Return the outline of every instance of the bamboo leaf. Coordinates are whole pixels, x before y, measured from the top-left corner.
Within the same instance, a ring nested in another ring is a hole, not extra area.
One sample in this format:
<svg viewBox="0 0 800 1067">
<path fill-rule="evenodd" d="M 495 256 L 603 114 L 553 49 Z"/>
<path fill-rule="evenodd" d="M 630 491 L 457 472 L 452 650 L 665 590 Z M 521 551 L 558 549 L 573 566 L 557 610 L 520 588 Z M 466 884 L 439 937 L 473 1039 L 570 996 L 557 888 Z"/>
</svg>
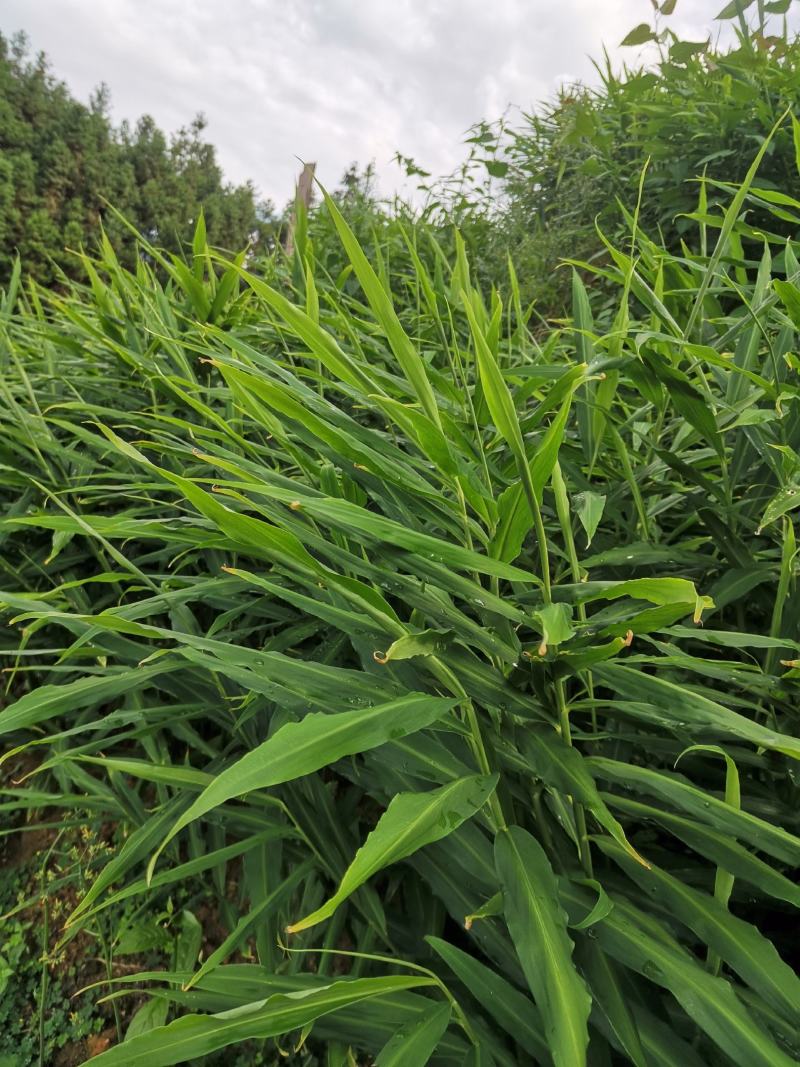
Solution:
<svg viewBox="0 0 800 1067">
<path fill-rule="evenodd" d="M 430 1060 L 450 1022 L 452 1008 L 448 1002 L 434 1007 L 418 1021 L 407 1027 L 398 1029 L 378 1054 L 375 1060 L 376 1067 L 423 1067 Z"/>
<path fill-rule="evenodd" d="M 504 896 L 504 907 L 507 923 L 530 988 L 543 1019 L 549 1046 L 556 1067 L 580 1067 L 585 1064 L 588 1041 L 587 1024 L 591 1001 L 583 981 L 578 974 L 572 959 L 573 946 L 566 930 L 566 916 L 557 901 L 557 882 L 545 853 L 536 840 L 519 826 L 498 834 L 495 847 L 495 861 Z"/>
<path fill-rule="evenodd" d="M 335 894 L 313 913 L 287 927 L 287 933 L 296 933 L 309 928 L 334 914 L 339 905 L 370 878 L 385 867 L 407 857 L 426 845 L 445 837 L 482 808 L 493 792 L 497 781 L 496 776 L 484 777 L 476 776 L 457 780 L 429 793 L 396 795 L 347 870 Z"/>
<path fill-rule="evenodd" d="M 217 776 L 167 833 L 151 863 L 151 871 L 157 857 L 169 841 L 186 826 L 227 801 L 257 789 L 264 789 L 306 775 L 346 756 L 365 751 L 430 725 L 454 706 L 455 701 L 418 695 L 411 695 L 394 701 L 363 709 L 329 715 L 317 713 L 308 714 L 299 722 L 286 724 L 271 737 Z"/>
<path fill-rule="evenodd" d="M 525 740 L 525 751 L 536 774 L 550 787 L 566 795 L 570 795 L 594 816 L 600 824 L 625 850 L 635 861 L 646 867 L 650 866 L 630 844 L 621 825 L 602 800 L 585 761 L 576 748 L 565 744 L 554 731 L 542 727 L 530 730 Z"/>
<path fill-rule="evenodd" d="M 319 988 L 279 994 L 217 1014 L 184 1016 L 164 1027 L 157 1027 L 95 1057 L 95 1062 L 101 1067 L 166 1067 L 202 1057 L 240 1041 L 264 1039 L 296 1030 L 330 1013 L 373 998 L 403 990 L 422 988 L 433 984 L 430 979 L 413 976 L 387 977 L 338 981 Z"/>
</svg>

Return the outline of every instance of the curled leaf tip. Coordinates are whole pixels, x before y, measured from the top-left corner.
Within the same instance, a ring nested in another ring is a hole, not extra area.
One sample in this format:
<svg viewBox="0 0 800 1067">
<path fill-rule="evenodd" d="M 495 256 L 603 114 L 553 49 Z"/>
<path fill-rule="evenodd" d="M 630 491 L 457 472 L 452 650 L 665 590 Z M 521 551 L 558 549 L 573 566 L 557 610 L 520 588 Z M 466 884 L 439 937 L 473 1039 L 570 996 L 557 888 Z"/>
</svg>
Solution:
<svg viewBox="0 0 800 1067">
<path fill-rule="evenodd" d="M 388 662 L 388 657 L 385 652 L 377 650 L 373 652 L 373 659 L 378 663 L 382 665 Z"/>
<path fill-rule="evenodd" d="M 628 629 L 625 636 L 624 643 L 626 647 L 630 647 L 633 641 L 634 635 L 633 631 L 630 629 Z"/>
<path fill-rule="evenodd" d="M 538 654 L 541 658 L 546 655 L 548 646 L 546 642 L 542 641 L 538 648 Z"/>
<path fill-rule="evenodd" d="M 464 920 L 464 929 L 467 931 L 471 930 L 473 923 L 473 916 L 467 916 Z"/>
<path fill-rule="evenodd" d="M 303 507 L 299 500 L 294 500 L 290 502 L 289 506 L 291 510 L 299 510 Z"/>
</svg>

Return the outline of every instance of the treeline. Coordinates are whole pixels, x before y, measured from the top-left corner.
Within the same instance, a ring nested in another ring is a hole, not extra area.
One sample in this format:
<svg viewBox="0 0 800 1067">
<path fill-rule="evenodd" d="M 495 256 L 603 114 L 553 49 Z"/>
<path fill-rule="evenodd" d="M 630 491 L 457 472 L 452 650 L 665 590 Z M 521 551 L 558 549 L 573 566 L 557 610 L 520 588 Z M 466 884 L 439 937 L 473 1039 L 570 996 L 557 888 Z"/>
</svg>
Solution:
<svg viewBox="0 0 800 1067">
<path fill-rule="evenodd" d="M 101 85 L 86 106 L 75 98 L 64 83 L 54 76 L 43 53 L 32 57 L 25 35 L 0 36 L 0 285 L 8 278 L 18 253 L 27 274 L 50 286 L 64 274 L 73 278 L 82 272 L 74 250 L 95 247 L 102 221 L 123 261 L 130 265 L 136 254 L 135 239 L 107 208 L 108 201 L 139 231 L 163 248 L 175 250 L 189 242 L 201 206 L 210 242 L 236 251 L 250 242 L 265 248 L 273 229 L 272 205 L 260 199 L 253 184 L 226 184 L 213 146 L 204 139 L 205 120 L 199 115 L 187 126 L 168 138 L 149 115 L 116 127 L 109 116 L 109 91 Z"/>
<path fill-rule="evenodd" d="M 608 256 L 606 241 L 616 245 L 630 232 L 631 214 L 638 202 L 638 226 L 673 252 L 680 252 L 683 235 L 699 221 L 707 244 L 718 230 L 731 183 L 741 182 L 755 153 L 785 110 L 800 114 L 800 45 L 783 24 L 790 0 L 729 4 L 720 14 L 740 28 L 733 47 L 713 48 L 710 41 L 681 41 L 669 26 L 675 0 L 660 0 L 651 23 L 638 25 L 626 39 L 632 46 L 650 42 L 659 57 L 648 65 L 615 72 L 607 60 L 594 87 L 570 86 L 514 121 L 479 122 L 468 136 L 466 159 L 454 174 L 433 178 L 407 156 L 397 159 L 419 182 L 424 198 L 423 210 L 379 199 L 371 166 L 349 168 L 335 197 L 361 241 L 381 254 L 406 256 L 406 242 L 396 225 L 433 234 L 449 250 L 455 222 L 469 246 L 481 281 L 507 292 L 507 256 L 516 263 L 521 299 L 545 315 L 561 314 L 569 299 L 568 272 L 558 267 L 566 260 L 579 263 Z M 133 235 L 106 206 L 110 202 L 149 242 L 173 252 L 188 247 L 201 205 L 211 246 L 269 251 L 280 228 L 271 205 L 259 200 L 254 186 L 225 184 L 213 147 L 205 141 L 202 116 L 169 138 L 147 117 L 115 127 L 109 116 L 109 92 L 102 86 L 85 106 L 52 74 L 44 56 L 31 57 L 24 36 L 0 37 L 0 286 L 7 279 L 18 252 L 26 274 L 49 286 L 63 273 L 78 279 L 82 273 L 72 249 L 96 247 L 101 219 L 124 265 L 131 266 L 136 256 Z M 762 226 L 785 238 L 795 232 L 792 212 L 766 213 L 772 192 L 795 188 L 800 129 L 796 121 L 777 129 L 759 169 L 760 204 L 751 205 L 740 253 L 754 252 Z M 318 262 L 335 277 L 346 266 L 325 212 L 312 211 L 308 230 Z"/>
<path fill-rule="evenodd" d="M 700 222 L 706 247 L 716 239 L 732 185 L 743 181 L 757 151 L 787 110 L 800 117 L 800 44 L 783 20 L 790 12 L 790 0 L 755 4 L 752 0 L 736 0 L 722 8 L 716 23 L 731 23 L 737 33 L 731 45 L 712 46 L 716 26 L 702 41 L 683 40 L 670 28 L 676 0 L 653 3 L 653 19 L 634 28 L 623 43 L 636 47 L 647 43 L 653 51 L 647 65 L 633 64 L 616 71 L 607 56 L 598 66 L 595 86 L 566 85 L 552 98 L 498 122 L 477 122 L 467 138 L 468 155 L 456 172 L 443 178 L 428 175 L 413 159 L 397 156 L 426 196 L 425 217 L 456 223 L 472 248 L 476 269 L 485 283 L 505 289 L 509 254 L 516 265 L 523 300 L 535 301 L 541 314 L 562 313 L 569 301 L 569 270 L 560 269 L 565 261 L 610 259 L 606 241 L 617 246 L 630 240 L 632 216 L 638 202 L 638 226 L 672 252 L 680 254 L 684 237 Z M 758 187 L 766 195 L 749 209 L 742 237 L 735 237 L 733 253 L 760 255 L 761 230 L 785 238 L 796 234 L 796 220 L 786 204 L 776 214 L 765 209 L 797 186 L 796 160 L 800 159 L 800 124 L 785 122 L 770 140 L 758 172 Z M 352 198 L 361 237 L 374 227 L 361 196 Z"/>
</svg>

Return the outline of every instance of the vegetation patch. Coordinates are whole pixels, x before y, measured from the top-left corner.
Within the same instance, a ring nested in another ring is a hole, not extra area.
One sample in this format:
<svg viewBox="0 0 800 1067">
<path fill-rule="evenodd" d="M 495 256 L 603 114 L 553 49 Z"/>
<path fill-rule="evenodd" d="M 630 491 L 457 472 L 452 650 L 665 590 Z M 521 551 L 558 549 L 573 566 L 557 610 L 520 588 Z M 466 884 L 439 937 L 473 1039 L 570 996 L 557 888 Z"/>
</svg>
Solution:
<svg viewBox="0 0 800 1067">
<path fill-rule="evenodd" d="M 788 1067 L 800 1056 L 799 812 L 797 794 L 800 607 L 795 521 L 800 500 L 800 286 L 794 185 L 772 189 L 761 170 L 781 144 L 800 175 L 800 123 L 782 109 L 732 184 L 697 175 L 694 206 L 677 243 L 660 232 L 647 198 L 646 158 L 614 227 L 598 231 L 603 255 L 569 257 L 568 314 L 531 309 L 510 258 L 502 287 L 487 285 L 466 238 L 424 217 L 382 216 L 372 231 L 328 195 L 310 220 L 299 210 L 291 256 L 237 257 L 213 247 L 201 215 L 186 254 L 167 252 L 141 234 L 134 264 L 121 262 L 110 239 L 79 260 L 85 277 L 52 294 L 14 272 L 2 302 L 0 598 L 9 700 L 0 717 L 5 755 L 4 809 L 16 843 L 43 832 L 25 892 L 9 889 L 5 969 L 21 973 L 53 1034 L 29 1046 L 40 1062 L 59 1062 L 66 994 L 86 982 L 73 1035 L 102 1067 L 214 1062 L 512 1067 L 522 1064 Z"/>
</svg>

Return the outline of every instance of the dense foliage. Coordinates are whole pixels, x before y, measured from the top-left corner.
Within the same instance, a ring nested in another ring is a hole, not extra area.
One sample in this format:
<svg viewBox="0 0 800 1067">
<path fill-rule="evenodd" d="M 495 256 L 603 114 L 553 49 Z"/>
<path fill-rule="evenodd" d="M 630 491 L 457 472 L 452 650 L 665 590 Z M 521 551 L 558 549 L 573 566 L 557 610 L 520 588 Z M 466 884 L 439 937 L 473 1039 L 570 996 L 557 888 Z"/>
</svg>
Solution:
<svg viewBox="0 0 800 1067">
<path fill-rule="evenodd" d="M 504 286 L 507 254 L 513 255 L 525 299 L 536 299 L 540 307 L 565 306 L 569 296 L 569 274 L 556 270 L 561 259 L 593 256 L 601 249 L 596 225 L 618 241 L 626 228 L 619 206 L 634 203 L 644 162 L 648 161 L 641 220 L 649 233 L 660 233 L 668 250 L 678 253 L 683 235 L 692 232 L 696 211 L 717 212 L 728 194 L 718 183 L 742 181 L 754 154 L 785 108 L 800 109 L 800 41 L 781 32 L 781 16 L 789 7 L 787 0 L 757 5 L 762 17 L 727 50 L 713 50 L 709 39 L 695 42 L 678 39 L 668 26 L 675 4 L 667 0 L 655 14 L 654 25 L 641 24 L 626 39 L 632 46 L 649 42 L 659 53 L 655 63 L 615 71 L 608 57 L 598 69 L 598 86 L 566 85 L 552 102 L 539 103 L 535 110 L 476 125 L 468 138 L 470 154 L 464 165 L 444 182 L 420 176 L 432 203 L 444 203 L 481 247 L 479 270 L 485 280 Z M 795 149 L 789 127 L 774 136 L 760 170 L 759 186 L 775 192 L 796 187 Z M 752 203 L 748 220 L 756 227 L 767 225 L 784 237 L 794 232 L 792 219 L 763 213 Z M 702 174 L 709 178 L 699 206 Z M 735 20 L 736 4 L 729 4 L 727 15 Z M 411 173 L 415 172 L 413 161 L 405 160 Z"/>
<path fill-rule="evenodd" d="M 160 259 L 166 287 L 141 257 L 132 275 L 112 255 L 84 263 L 91 284 L 40 304 L 41 294 L 7 296 L 2 460 L 11 497 L 3 524 L 4 607 L 23 630 L 7 639 L 13 700 L 0 721 L 13 752 L 33 755 L 36 774 L 11 790 L 10 809 L 86 807 L 124 832 L 116 852 L 64 923 L 62 946 L 132 897 L 162 909 L 178 887 L 214 888 L 225 935 L 209 954 L 133 981 L 152 995 L 126 1042 L 98 1057 L 98 1064 L 180 1063 L 249 1038 L 266 1041 L 295 1029 L 336 1063 L 367 1053 L 380 1063 L 581 1064 L 588 1055 L 640 1064 L 791 1064 L 799 1048 L 795 873 L 800 861 L 795 773 L 799 629 L 794 528 L 800 425 L 796 376 L 800 269 L 792 242 L 766 240 L 757 262 L 730 254 L 749 204 L 767 204 L 752 174 L 728 204 L 718 241 L 699 228 L 683 256 L 672 255 L 635 224 L 624 247 L 610 245 L 603 278 L 616 297 L 595 307 L 575 272 L 572 323 L 534 342 L 523 319 L 477 289 L 461 242 L 453 259 L 412 250 L 399 278 L 374 269 L 332 201 L 327 206 L 359 286 L 357 296 L 316 275 L 312 244 L 297 241 L 294 289 L 278 262 L 262 275 L 216 260 L 198 229 L 192 261 Z M 123 996 L 130 976 L 110 981 Z M 781 212 L 800 210 L 787 193 Z"/>
<path fill-rule="evenodd" d="M 189 241 L 201 206 L 210 238 L 219 246 L 237 250 L 252 241 L 264 248 L 270 233 L 271 206 L 259 201 L 253 185 L 233 186 L 225 183 L 212 146 L 203 139 L 204 121 L 200 116 L 169 140 L 148 115 L 131 127 L 126 122 L 116 129 L 109 118 L 109 93 L 101 87 L 87 106 L 76 100 L 63 83 L 54 78 L 44 56 L 29 57 L 25 38 L 19 35 L 7 41 L 0 33 L 0 284 L 8 281 L 16 254 L 21 256 L 26 273 L 49 285 L 65 273 L 74 277 L 81 271 L 75 251 L 96 244 L 99 222 L 105 219 L 122 259 L 130 266 L 137 247 L 127 231 L 108 216 L 105 201 L 111 201 L 137 229 L 172 251 Z"/>
<path fill-rule="evenodd" d="M 43 916 L 40 990 L 21 963 L 31 900 L 19 900 L 0 982 L 18 966 L 36 1003 L 39 1032 L 23 1049 L 41 1062 L 59 1046 L 52 1019 L 67 1001 L 48 983 L 60 959 L 98 953 L 75 1023 L 86 1034 L 111 1019 L 100 1067 L 188 1063 L 493 1067 L 633 1064 L 637 1067 L 788 1067 L 800 1057 L 800 809 L 798 805 L 800 620 L 795 522 L 800 501 L 800 197 L 800 122 L 779 111 L 737 178 L 695 182 L 678 242 L 665 228 L 658 158 L 636 157 L 616 215 L 608 214 L 589 253 L 570 255 L 568 307 L 555 318 L 525 304 L 522 267 L 506 260 L 502 299 L 469 249 L 487 216 L 467 213 L 463 236 L 432 217 L 375 211 L 367 174 L 356 174 L 309 219 L 299 211 L 292 254 L 251 259 L 215 249 L 201 214 L 187 249 L 171 253 L 140 235 L 136 253 L 121 260 L 106 235 L 96 254 L 79 256 L 83 276 L 51 292 L 14 270 L 0 304 L 0 605 L 7 704 L 1 715 L 6 836 L 53 833 L 66 859 L 52 872 L 44 854 L 36 902 Z"/>
</svg>

